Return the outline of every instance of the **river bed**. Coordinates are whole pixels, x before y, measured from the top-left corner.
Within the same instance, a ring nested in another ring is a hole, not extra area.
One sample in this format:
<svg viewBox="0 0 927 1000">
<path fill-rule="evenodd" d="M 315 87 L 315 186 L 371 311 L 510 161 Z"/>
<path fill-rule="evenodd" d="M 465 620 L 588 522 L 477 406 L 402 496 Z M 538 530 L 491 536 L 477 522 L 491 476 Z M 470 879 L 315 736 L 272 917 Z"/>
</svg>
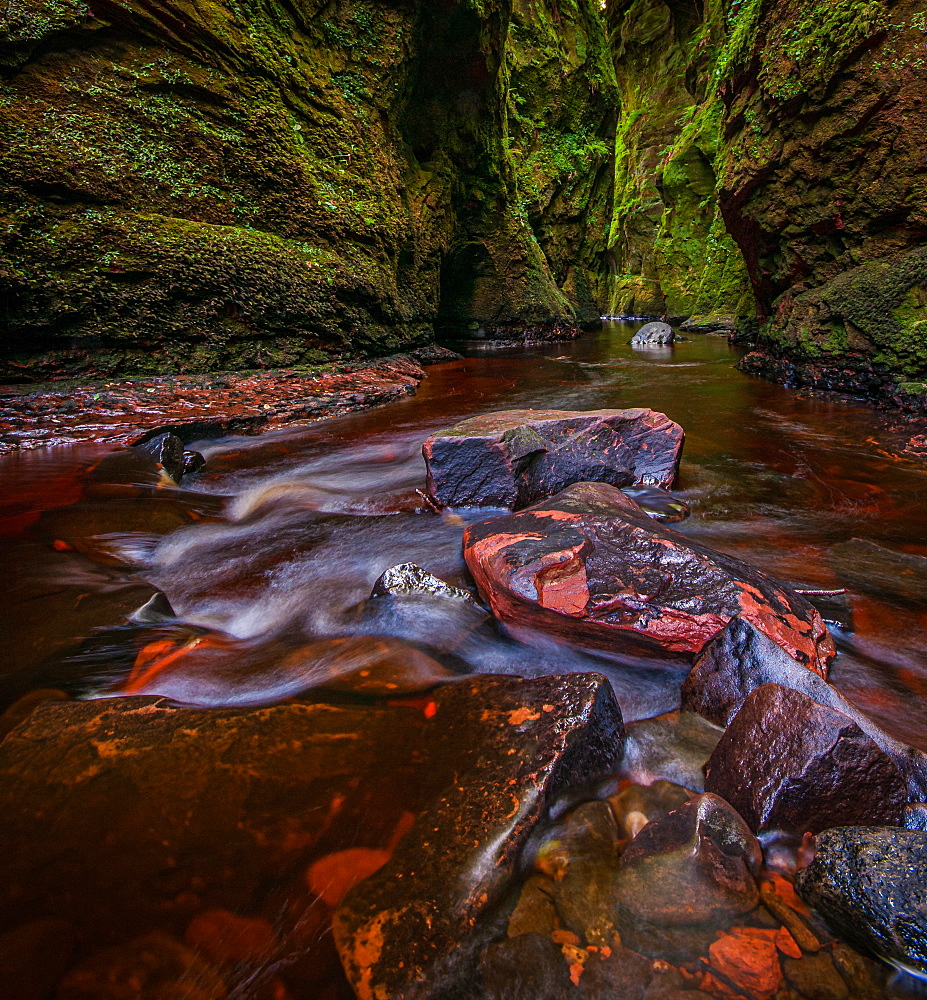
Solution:
<svg viewBox="0 0 927 1000">
<path fill-rule="evenodd" d="M 278 669 L 281 651 L 320 637 L 377 634 L 409 640 L 451 672 L 529 675 L 601 671 L 611 680 L 627 723 L 676 710 L 686 663 L 590 652 L 526 632 L 510 637 L 479 630 L 460 639 L 458 621 L 404 615 L 371 617 L 364 603 L 383 570 L 411 561 L 458 587 L 469 584 L 459 545 L 464 524 L 490 515 L 486 510 L 431 512 L 421 501 L 424 473 L 420 444 L 431 433 L 476 413 L 511 408 L 587 409 L 642 406 L 662 411 L 685 428 L 686 440 L 675 495 L 687 503 L 692 516 L 674 527 L 691 538 L 740 557 L 781 579 L 806 588 L 845 589 L 851 622 L 832 626 L 839 650 L 830 679 L 893 736 L 927 751 L 927 645 L 924 602 L 879 583 L 862 580 L 831 550 L 851 539 L 864 539 L 898 552 L 927 556 L 927 466 L 905 450 L 905 436 L 887 432 L 883 416 L 853 401 L 796 393 L 737 372 L 737 353 L 722 336 L 700 335 L 666 349 L 634 350 L 627 344 L 635 326 L 608 322 L 602 331 L 572 342 L 517 349 L 473 345 L 463 360 L 431 367 L 416 396 L 379 408 L 248 438 L 234 437 L 190 443 L 207 458 L 206 470 L 174 488 L 138 474 L 126 453 L 87 445 L 17 454 L 0 459 L 0 558 L 6 585 L 6 657 L 0 691 L 5 706 L 37 687 L 87 699 L 116 693 L 161 694 L 184 704 L 212 707 L 273 704 L 296 697 L 316 698 L 304 681 Z M 181 642 L 200 634 L 223 636 L 225 653 L 147 674 L 138 669 L 140 652 L 154 641 Z M 120 625 L 120 613 L 145 599 L 151 585 L 165 593 L 181 624 L 158 636 Z"/>
</svg>

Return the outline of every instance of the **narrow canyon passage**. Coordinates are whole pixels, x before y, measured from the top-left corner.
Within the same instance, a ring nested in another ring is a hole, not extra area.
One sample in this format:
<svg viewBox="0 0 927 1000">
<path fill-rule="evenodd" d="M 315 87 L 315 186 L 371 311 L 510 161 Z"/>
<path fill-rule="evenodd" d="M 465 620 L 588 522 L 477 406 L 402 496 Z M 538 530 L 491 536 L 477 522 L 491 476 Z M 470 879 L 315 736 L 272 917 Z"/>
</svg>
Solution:
<svg viewBox="0 0 927 1000">
<path fill-rule="evenodd" d="M 719 731 L 678 710 L 687 661 L 582 648 L 530 629 L 494 627 L 478 604 L 371 600 L 372 586 L 389 567 L 412 562 L 457 588 L 473 589 L 460 549 L 464 527 L 501 511 L 457 508 L 436 512 L 424 503 L 423 439 L 472 415 L 503 409 L 653 408 L 680 424 L 687 433 L 679 476 L 670 496 L 650 488 L 631 492 L 646 511 L 681 502 L 692 514 L 673 526 L 689 539 L 733 555 L 800 589 L 836 591 L 821 608 L 839 650 L 831 672 L 832 683 L 892 737 L 927 752 L 927 582 L 910 556 L 927 556 L 927 477 L 914 440 L 879 413 L 848 401 L 795 392 L 741 374 L 726 337 L 703 335 L 645 352 L 627 345 L 636 325 L 606 322 L 602 331 L 572 342 L 516 349 L 473 346 L 465 359 L 431 367 L 416 396 L 387 406 L 255 437 L 195 441 L 207 465 L 176 488 L 140 471 L 130 451 L 74 446 L 0 458 L 6 654 L 0 680 L 7 732 L 40 700 L 83 700 L 89 714 L 62 723 L 60 781 L 78 761 L 87 732 L 94 747 L 106 746 L 109 721 L 93 715 L 100 698 L 141 695 L 152 726 L 168 747 L 156 788 L 130 769 L 98 787 L 89 801 L 51 817 L 30 858 L 15 862 L 0 929 L 15 940 L 33 934 L 61 998 L 132 995 L 94 990 L 113 969 L 179 967 L 194 997 L 338 998 L 354 996 L 339 966 L 331 931 L 332 914 L 350 886 L 382 865 L 468 753 L 467 710 L 453 708 L 480 674 L 537 679 L 541 693 L 549 675 L 602 673 L 617 697 L 631 749 L 595 787 L 558 787 L 554 816 L 667 779 L 694 792 Z M 810 919 L 819 949 L 798 948 L 788 996 L 916 996 L 915 980 L 854 957 Z M 624 930 L 624 944 L 682 971 L 675 990 L 616 993 L 601 996 L 779 996 L 759 974 L 751 993 L 721 960 L 698 972 L 702 944 L 636 941 Z M 257 760 L 242 748 L 260 745 L 261 719 L 295 705 L 331 713 L 329 741 L 317 760 L 273 752 Z M 238 807 L 258 846 L 243 854 L 222 841 L 227 801 L 205 782 L 196 761 L 221 746 L 224 770 L 248 774 Z M 577 831 L 549 826 L 541 822 L 513 877 L 520 914 L 537 879 L 551 871 Z M 724 942 L 770 943 L 781 926 L 747 918 L 717 923 Z M 528 954 L 500 954 L 484 966 L 484 997 L 546 996 L 506 991 L 505 961 L 531 966 Z M 152 816 L 198 834 L 184 856 L 151 840 Z M 154 590 L 164 594 L 172 612 L 125 620 Z M 786 894 L 773 841 L 766 841 L 765 885 Z M 52 801 L 56 786 L 20 776 L 7 788 Z M 177 725 L 157 719 L 156 695 L 190 708 Z M 319 821 L 311 837 L 294 817 L 301 811 Z M 488 703 L 508 705 L 504 677 Z M 572 930 L 560 929 L 558 947 L 577 947 Z M 312 670 L 302 669 L 299 651 L 316 649 Z M 835 957 L 813 984 L 806 969 Z M 440 867 L 431 877 L 447 881 L 463 875 Z M 503 742 L 485 753 L 521 753 Z M 648 805 L 626 808 L 647 819 Z"/>
</svg>

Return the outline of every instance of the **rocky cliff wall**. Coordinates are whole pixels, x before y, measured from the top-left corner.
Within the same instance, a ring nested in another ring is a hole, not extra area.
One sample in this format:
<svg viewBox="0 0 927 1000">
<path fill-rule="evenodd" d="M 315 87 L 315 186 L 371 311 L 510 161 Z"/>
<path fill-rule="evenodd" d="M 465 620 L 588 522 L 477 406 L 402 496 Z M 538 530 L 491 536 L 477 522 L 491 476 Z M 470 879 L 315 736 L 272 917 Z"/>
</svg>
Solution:
<svg viewBox="0 0 927 1000">
<path fill-rule="evenodd" d="M 720 82 L 725 109 L 723 163 L 719 171 L 720 203 L 727 226 L 743 251 L 764 324 L 760 338 L 767 346 L 796 358 L 821 359 L 884 370 L 902 378 L 927 378 L 927 158 L 923 153 L 927 126 L 927 13 L 922 0 L 748 0 L 728 12 L 729 56 Z"/>
<path fill-rule="evenodd" d="M 0 306 L 4 376 L 29 380 L 58 374 L 220 369 L 307 363 L 333 355 L 372 354 L 466 328 L 492 335 L 574 333 L 578 323 L 596 316 L 606 230 L 586 220 L 609 218 L 614 80 L 596 0 L 158 0 L 13 0 L 0 15 L 0 126 L 9 151 L 0 167 Z"/>
<path fill-rule="evenodd" d="M 609 313 L 694 316 L 703 320 L 754 314 L 747 273 L 739 249 L 727 234 L 718 204 L 717 188 L 724 108 L 717 89 L 718 68 L 725 56 L 727 33 L 724 5 L 716 1 L 705 6 L 691 0 L 614 0 L 609 9 L 610 34 L 621 98 L 621 112 L 616 141 L 616 191 L 610 245 L 613 273 L 609 284 Z"/>
</svg>

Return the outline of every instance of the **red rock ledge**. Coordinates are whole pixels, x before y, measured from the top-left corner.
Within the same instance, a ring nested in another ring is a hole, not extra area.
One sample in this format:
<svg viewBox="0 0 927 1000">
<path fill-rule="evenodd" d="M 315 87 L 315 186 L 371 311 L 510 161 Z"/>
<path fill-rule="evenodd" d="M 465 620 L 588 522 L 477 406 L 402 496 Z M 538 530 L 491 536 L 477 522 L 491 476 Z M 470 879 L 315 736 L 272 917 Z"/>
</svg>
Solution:
<svg viewBox="0 0 927 1000">
<path fill-rule="evenodd" d="M 232 434 L 256 434 L 294 422 L 304 422 L 369 407 L 414 394 L 426 372 L 409 356 L 400 355 L 374 361 L 340 365 L 317 374 L 286 370 L 112 380 L 73 387 L 33 389 L 27 386 L 0 386 L 0 453 L 82 442 L 129 444 L 150 433 L 171 430 L 187 442 L 199 437 Z"/>
</svg>

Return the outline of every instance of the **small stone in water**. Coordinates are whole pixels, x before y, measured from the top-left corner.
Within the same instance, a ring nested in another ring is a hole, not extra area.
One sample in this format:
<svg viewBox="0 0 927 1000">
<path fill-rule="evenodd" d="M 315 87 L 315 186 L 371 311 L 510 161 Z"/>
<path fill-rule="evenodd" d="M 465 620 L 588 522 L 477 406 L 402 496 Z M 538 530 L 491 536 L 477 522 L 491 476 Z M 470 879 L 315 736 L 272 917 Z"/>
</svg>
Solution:
<svg viewBox="0 0 927 1000">
<path fill-rule="evenodd" d="M 225 1000 L 228 994 L 225 984 L 217 973 L 191 950 L 169 935 L 155 931 L 133 941 L 98 953 L 70 972 L 59 985 L 55 1000 L 179 1000 Z"/>
<path fill-rule="evenodd" d="M 198 914 L 187 927 L 185 938 L 187 944 L 218 965 L 246 963 L 259 963 L 270 958 L 277 949 L 277 940 L 269 923 L 261 919 L 241 917 L 227 910 L 217 909 Z"/>
</svg>

